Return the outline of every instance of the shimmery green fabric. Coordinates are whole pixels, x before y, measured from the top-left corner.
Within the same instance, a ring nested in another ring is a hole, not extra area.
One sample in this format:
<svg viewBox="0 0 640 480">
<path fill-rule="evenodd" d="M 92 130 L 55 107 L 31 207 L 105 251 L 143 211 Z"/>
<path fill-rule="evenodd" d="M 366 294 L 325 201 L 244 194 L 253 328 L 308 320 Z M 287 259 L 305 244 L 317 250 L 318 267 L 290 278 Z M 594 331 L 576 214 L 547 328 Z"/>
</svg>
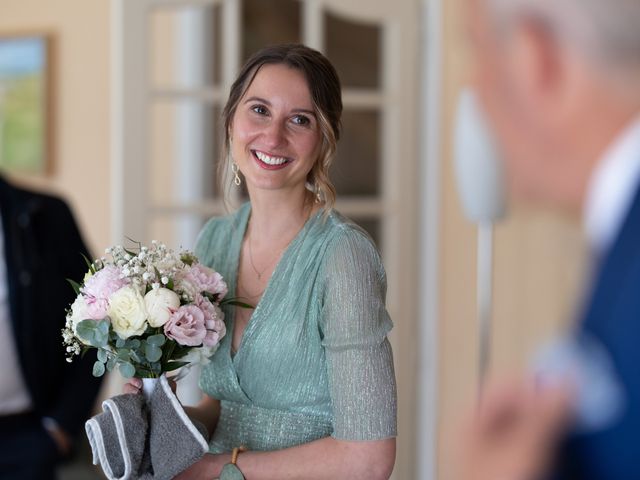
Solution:
<svg viewBox="0 0 640 480">
<path fill-rule="evenodd" d="M 367 233 L 333 210 L 325 221 L 321 211 L 311 217 L 284 253 L 244 333 L 238 353 L 231 355 L 234 307 L 225 307 L 225 313 L 228 332 L 212 360 L 202 371 L 199 385 L 206 394 L 221 400 L 221 416 L 209 446 L 212 452 L 227 452 L 242 444 L 252 450 L 274 450 L 309 442 L 327 436 L 345 440 L 374 440 L 396 436 L 396 389 L 391 348 L 386 336 L 393 326 L 385 307 L 386 276 L 377 250 Z M 251 209 L 246 203 L 233 215 L 209 220 L 199 237 L 195 251 L 202 262 L 220 272 L 228 283 L 230 295 L 234 295 L 240 250 Z"/>
</svg>

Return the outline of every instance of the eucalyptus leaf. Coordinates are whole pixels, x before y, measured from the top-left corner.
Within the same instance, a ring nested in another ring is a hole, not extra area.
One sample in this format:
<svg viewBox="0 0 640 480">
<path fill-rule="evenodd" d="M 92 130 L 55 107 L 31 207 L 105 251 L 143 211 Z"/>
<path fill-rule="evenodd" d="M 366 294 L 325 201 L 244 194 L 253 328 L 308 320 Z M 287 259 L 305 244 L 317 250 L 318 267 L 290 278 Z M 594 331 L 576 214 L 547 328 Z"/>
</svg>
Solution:
<svg viewBox="0 0 640 480">
<path fill-rule="evenodd" d="M 107 354 L 106 350 L 102 349 L 98 349 L 97 354 L 97 358 L 100 362 L 104 363 L 107 362 L 108 358 L 108 354 Z"/>
<path fill-rule="evenodd" d="M 105 364 L 100 361 L 96 361 L 93 366 L 93 370 L 92 372 L 93 376 L 98 377 L 102 376 L 105 372 Z"/>
<path fill-rule="evenodd" d="M 121 375 L 125 378 L 132 378 L 135 374 L 135 370 L 134 366 L 130 363 L 128 362 L 124 362 L 119 365 L 119 370 Z"/>
<path fill-rule="evenodd" d="M 78 336 L 82 339 L 88 341 L 91 345 L 95 345 L 96 335 L 97 330 L 95 321 L 86 319 L 79 322 L 76 327 L 76 332 Z"/>
<path fill-rule="evenodd" d="M 96 329 L 95 334 L 95 338 L 94 342 L 96 347 L 103 348 L 107 347 L 108 343 L 108 334 L 103 333 Z"/>
<path fill-rule="evenodd" d="M 119 348 L 123 348 L 126 344 L 126 340 L 123 339 L 119 337 L 117 337 L 116 342 L 116 347 Z"/>
<path fill-rule="evenodd" d="M 110 325 L 110 321 L 106 319 L 102 319 L 97 323 L 97 327 L 100 332 L 105 335 L 108 336 Z"/>
<path fill-rule="evenodd" d="M 142 354 L 142 353 L 136 350 L 131 350 L 130 353 L 130 359 L 134 361 L 135 362 L 139 363 L 143 361 Z"/>
<path fill-rule="evenodd" d="M 166 337 L 162 334 L 156 334 L 158 335 L 153 335 L 148 337 L 146 340 L 147 344 L 152 345 L 158 347 L 163 346 L 166 341 Z"/>
<path fill-rule="evenodd" d="M 152 344 L 148 343 L 147 344 L 145 348 L 145 355 L 148 361 L 151 362 L 155 362 L 159 361 L 162 356 L 162 350 L 158 347 Z"/>
<path fill-rule="evenodd" d="M 106 363 L 106 367 L 109 372 L 113 371 L 117 363 L 117 361 L 116 357 L 110 357 Z"/>
<path fill-rule="evenodd" d="M 129 362 L 131 355 L 131 351 L 127 349 L 119 349 L 116 354 L 119 361 L 125 362 Z"/>
</svg>

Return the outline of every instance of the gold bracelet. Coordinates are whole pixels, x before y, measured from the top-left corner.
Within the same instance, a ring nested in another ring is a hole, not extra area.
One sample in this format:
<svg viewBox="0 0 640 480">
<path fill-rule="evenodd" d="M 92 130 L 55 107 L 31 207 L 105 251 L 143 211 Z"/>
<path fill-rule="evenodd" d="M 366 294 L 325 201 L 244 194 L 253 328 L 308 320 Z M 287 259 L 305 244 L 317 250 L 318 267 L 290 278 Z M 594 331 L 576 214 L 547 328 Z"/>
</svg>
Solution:
<svg viewBox="0 0 640 480">
<path fill-rule="evenodd" d="M 245 452 L 247 449 L 243 446 L 233 448 L 231 460 L 230 464 L 236 465 L 239 454 Z"/>
<path fill-rule="evenodd" d="M 219 476 L 219 480 L 245 480 L 245 478 L 241 471 L 237 465 L 237 460 L 240 453 L 246 451 L 246 449 L 244 446 L 240 446 L 233 449 L 230 463 L 226 464 L 223 468 Z"/>
</svg>

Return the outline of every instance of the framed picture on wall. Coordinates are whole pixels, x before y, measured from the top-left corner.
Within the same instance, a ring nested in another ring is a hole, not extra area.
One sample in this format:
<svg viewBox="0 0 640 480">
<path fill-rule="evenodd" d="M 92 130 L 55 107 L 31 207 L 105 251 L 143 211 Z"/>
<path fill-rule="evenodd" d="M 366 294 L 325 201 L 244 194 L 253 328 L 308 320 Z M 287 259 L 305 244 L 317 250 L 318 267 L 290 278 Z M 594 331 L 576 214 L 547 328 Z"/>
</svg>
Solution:
<svg viewBox="0 0 640 480">
<path fill-rule="evenodd" d="M 51 41 L 49 35 L 43 34 L 4 35 L 0 32 L 0 171 L 41 174 L 49 172 L 52 162 L 51 127 Z"/>
</svg>

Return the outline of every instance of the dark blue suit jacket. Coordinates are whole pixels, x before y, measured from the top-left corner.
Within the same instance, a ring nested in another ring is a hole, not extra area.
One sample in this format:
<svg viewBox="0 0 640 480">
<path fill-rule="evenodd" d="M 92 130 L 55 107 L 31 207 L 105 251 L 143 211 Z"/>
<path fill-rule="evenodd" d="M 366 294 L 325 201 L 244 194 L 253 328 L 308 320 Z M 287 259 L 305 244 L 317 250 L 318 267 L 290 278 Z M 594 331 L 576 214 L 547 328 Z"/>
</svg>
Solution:
<svg viewBox="0 0 640 480">
<path fill-rule="evenodd" d="M 101 380 L 92 376 L 91 371 L 95 353 L 91 352 L 83 358 L 76 358 L 72 364 L 65 361 L 66 353 L 62 341 L 61 330 L 65 325 L 65 312 L 76 295 L 66 279 L 81 280 L 87 268 L 81 254 L 89 255 L 70 210 L 64 202 L 57 198 L 15 187 L 0 177 L 0 213 L 4 243 L 7 278 L 0 280 L 8 283 L 10 313 L 15 343 L 23 377 L 32 399 L 35 415 L 53 417 L 63 429 L 72 434 L 81 430 L 97 395 Z M 0 365 L 0 377 L 4 366 Z"/>
<path fill-rule="evenodd" d="M 596 433 L 570 436 L 559 453 L 556 477 L 565 480 L 571 479 L 592 480 L 640 480 L 640 188 L 638 190 L 619 234 L 600 266 L 583 320 L 579 328 L 596 337 L 609 352 L 624 390 L 626 404 L 623 415 L 607 429 Z"/>
</svg>

